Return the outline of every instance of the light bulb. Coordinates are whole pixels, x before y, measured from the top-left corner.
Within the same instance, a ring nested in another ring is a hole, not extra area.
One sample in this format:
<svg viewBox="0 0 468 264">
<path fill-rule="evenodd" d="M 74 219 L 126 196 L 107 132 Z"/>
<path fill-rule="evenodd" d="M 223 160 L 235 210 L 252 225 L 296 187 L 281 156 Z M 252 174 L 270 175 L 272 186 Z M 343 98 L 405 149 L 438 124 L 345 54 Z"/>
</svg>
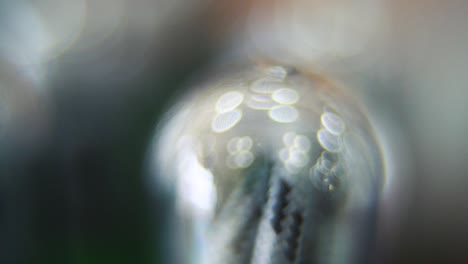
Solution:
<svg viewBox="0 0 468 264">
<path fill-rule="evenodd" d="M 303 73 L 291 67 L 277 66 L 252 66 L 235 71 L 209 81 L 180 100 L 157 127 L 152 159 L 158 189 L 169 193 L 174 202 L 174 210 L 171 235 L 173 255 L 180 263 L 365 263 L 371 260 L 375 236 L 377 201 L 384 180 L 380 151 L 371 125 L 357 100 L 325 78 L 318 75 Z"/>
</svg>

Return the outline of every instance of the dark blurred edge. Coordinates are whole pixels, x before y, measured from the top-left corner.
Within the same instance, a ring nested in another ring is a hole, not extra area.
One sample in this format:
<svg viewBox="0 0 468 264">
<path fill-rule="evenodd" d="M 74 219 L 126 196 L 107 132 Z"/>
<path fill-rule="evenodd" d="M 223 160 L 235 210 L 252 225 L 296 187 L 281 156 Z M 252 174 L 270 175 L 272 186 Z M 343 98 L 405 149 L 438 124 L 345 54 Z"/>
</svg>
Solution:
<svg viewBox="0 0 468 264">
<path fill-rule="evenodd" d="M 78 263 L 82 264 L 101 263 L 164 263 L 160 257 L 167 249 L 162 241 L 158 241 L 158 233 L 164 231 L 162 204 L 158 204 L 147 188 L 146 170 L 143 165 L 155 125 L 173 95 L 179 91 L 188 78 L 210 61 L 218 48 L 208 36 L 204 12 L 197 11 L 192 17 L 181 17 L 162 34 L 157 34 L 158 49 L 145 58 L 146 67 L 131 78 L 115 82 L 111 75 L 97 79 L 89 78 L 86 68 L 99 61 L 86 61 L 77 64 L 73 54 L 66 54 L 51 63 L 56 70 L 50 81 L 52 94 L 51 103 L 51 131 L 41 142 L 39 148 L 29 149 L 27 144 L 6 144 L 5 155 L 1 168 L 10 182 L 3 193 L 0 218 L 2 226 L 0 263 Z M 130 50 L 122 62 L 121 70 L 125 71 L 126 59 L 132 59 L 132 49 L 141 36 L 130 36 L 121 45 Z"/>
</svg>

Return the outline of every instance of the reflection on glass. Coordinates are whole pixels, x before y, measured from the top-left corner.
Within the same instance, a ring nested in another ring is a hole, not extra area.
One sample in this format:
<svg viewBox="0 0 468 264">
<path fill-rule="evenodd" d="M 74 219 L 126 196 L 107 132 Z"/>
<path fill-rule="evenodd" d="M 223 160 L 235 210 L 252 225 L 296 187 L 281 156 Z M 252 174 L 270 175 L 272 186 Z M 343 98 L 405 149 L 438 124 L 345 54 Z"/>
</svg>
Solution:
<svg viewBox="0 0 468 264">
<path fill-rule="evenodd" d="M 152 160 L 158 185 L 170 194 L 176 207 L 171 235 L 167 239 L 172 240 L 174 257 L 185 263 L 364 263 L 371 257 L 375 231 L 377 197 L 384 180 L 380 154 L 372 129 L 357 101 L 323 78 L 280 66 L 267 67 L 252 67 L 220 80 L 209 82 L 204 89 L 197 90 L 178 103 L 157 130 Z"/>
</svg>

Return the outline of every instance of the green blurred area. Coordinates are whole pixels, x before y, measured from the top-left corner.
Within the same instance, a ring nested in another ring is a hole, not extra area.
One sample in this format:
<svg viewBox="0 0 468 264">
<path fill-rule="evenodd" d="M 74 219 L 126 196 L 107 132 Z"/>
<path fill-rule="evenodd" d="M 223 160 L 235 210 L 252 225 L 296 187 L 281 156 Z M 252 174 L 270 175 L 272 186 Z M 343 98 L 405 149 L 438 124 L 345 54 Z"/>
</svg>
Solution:
<svg viewBox="0 0 468 264">
<path fill-rule="evenodd" d="M 166 206 L 151 187 L 146 162 L 151 141 L 158 120 L 176 94 L 180 94 L 193 74 L 203 68 L 215 50 L 200 44 L 188 50 L 178 50 L 177 54 L 169 52 L 162 58 L 146 58 L 150 61 L 144 69 L 130 79 L 118 83 L 116 88 L 112 79 L 88 79 L 85 73 L 79 71 L 88 65 L 75 65 L 65 56 L 56 62 L 57 69 L 51 77 L 51 95 L 50 104 L 53 111 L 50 134 L 43 138 L 39 148 L 32 151 L 19 152 L 15 157 L 11 156 L 8 171 L 13 182 L 13 188 L 9 190 L 8 224 L 5 229 L 9 229 L 2 241 L 10 242 L 11 251 L 5 253 L 2 263 L 39 263 L 101 264 L 165 263 L 163 256 L 168 248 L 161 233 L 165 231 L 164 218 Z"/>
</svg>

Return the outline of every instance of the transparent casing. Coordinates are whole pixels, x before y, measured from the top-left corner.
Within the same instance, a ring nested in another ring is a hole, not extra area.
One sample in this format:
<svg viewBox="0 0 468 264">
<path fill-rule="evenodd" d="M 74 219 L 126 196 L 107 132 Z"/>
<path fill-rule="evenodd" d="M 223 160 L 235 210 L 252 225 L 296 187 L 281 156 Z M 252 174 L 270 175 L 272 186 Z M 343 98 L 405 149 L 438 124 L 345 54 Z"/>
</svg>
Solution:
<svg viewBox="0 0 468 264">
<path fill-rule="evenodd" d="M 229 73 L 206 83 L 183 98 L 169 111 L 157 129 L 151 158 L 157 190 L 167 194 L 173 202 L 173 210 L 167 214 L 171 219 L 166 238 L 170 247 L 172 261 L 179 263 L 366 263 L 374 257 L 378 197 L 384 181 L 380 150 L 372 128 L 359 102 L 345 91 L 319 75 L 303 73 L 290 67 L 276 66 L 253 66 Z"/>
</svg>

